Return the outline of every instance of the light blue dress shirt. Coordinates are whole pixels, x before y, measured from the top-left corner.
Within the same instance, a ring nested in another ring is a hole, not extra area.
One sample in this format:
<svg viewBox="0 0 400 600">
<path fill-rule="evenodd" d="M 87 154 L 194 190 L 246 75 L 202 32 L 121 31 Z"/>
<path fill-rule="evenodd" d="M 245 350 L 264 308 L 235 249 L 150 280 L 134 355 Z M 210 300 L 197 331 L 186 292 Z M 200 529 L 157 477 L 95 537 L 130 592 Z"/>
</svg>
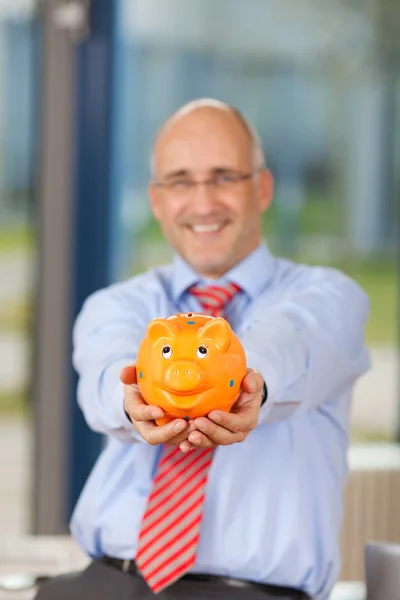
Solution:
<svg viewBox="0 0 400 600">
<path fill-rule="evenodd" d="M 235 282 L 242 290 L 231 303 L 228 314 L 229 321 L 245 347 L 248 366 L 259 369 L 267 385 L 268 397 L 260 412 L 258 425 L 242 443 L 217 448 L 209 474 L 197 560 L 192 571 L 223 575 L 302 589 L 317 600 L 325 600 L 338 577 L 340 566 L 338 538 L 342 519 L 342 491 L 346 480 L 350 398 L 354 381 L 369 368 L 369 357 L 364 341 L 364 330 L 369 310 L 368 297 L 355 282 L 337 270 L 294 263 L 272 255 L 263 242 L 256 250 L 221 279 Z M 134 558 L 140 524 L 161 450 L 146 443 L 127 419 L 123 405 L 123 389 L 119 379 L 120 368 L 135 362 L 137 350 L 150 320 L 180 312 L 202 312 L 196 299 L 186 293 L 188 286 L 202 279 L 181 259 L 175 256 L 173 264 L 156 268 L 93 294 L 85 303 L 75 324 L 73 363 L 79 375 L 78 400 L 89 426 L 107 436 L 106 446 L 92 472 L 77 504 L 71 522 L 72 535 L 92 558 L 103 554 L 126 559 Z"/>
</svg>

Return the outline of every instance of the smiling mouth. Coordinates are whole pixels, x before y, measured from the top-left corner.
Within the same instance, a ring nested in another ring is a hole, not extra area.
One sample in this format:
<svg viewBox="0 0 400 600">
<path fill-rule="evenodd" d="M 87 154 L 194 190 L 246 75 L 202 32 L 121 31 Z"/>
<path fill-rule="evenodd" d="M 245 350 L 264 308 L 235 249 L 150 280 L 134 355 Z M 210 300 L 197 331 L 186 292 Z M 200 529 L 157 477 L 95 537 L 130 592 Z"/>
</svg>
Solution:
<svg viewBox="0 0 400 600">
<path fill-rule="evenodd" d="M 188 229 L 195 234 L 213 234 L 217 233 L 223 229 L 227 225 L 227 221 L 215 223 L 205 224 L 197 224 L 187 225 Z"/>
</svg>

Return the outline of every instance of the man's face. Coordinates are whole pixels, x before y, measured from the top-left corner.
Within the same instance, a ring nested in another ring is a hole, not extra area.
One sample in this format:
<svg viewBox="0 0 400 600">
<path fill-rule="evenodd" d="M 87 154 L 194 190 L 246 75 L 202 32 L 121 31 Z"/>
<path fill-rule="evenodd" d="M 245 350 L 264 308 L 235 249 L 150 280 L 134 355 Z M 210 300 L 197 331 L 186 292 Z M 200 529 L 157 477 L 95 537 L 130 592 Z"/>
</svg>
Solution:
<svg viewBox="0 0 400 600">
<path fill-rule="evenodd" d="M 210 277 L 218 277 L 230 269 L 258 246 L 261 238 L 261 216 L 270 204 L 272 197 L 272 177 L 266 169 L 255 173 L 251 141 L 243 126 L 232 112 L 202 106 L 169 124 L 161 133 L 155 147 L 155 182 L 162 185 L 150 184 L 150 200 L 154 216 L 159 221 L 166 239 L 181 256 L 200 274 Z M 202 181 L 209 181 L 208 185 L 192 185 Z"/>
</svg>

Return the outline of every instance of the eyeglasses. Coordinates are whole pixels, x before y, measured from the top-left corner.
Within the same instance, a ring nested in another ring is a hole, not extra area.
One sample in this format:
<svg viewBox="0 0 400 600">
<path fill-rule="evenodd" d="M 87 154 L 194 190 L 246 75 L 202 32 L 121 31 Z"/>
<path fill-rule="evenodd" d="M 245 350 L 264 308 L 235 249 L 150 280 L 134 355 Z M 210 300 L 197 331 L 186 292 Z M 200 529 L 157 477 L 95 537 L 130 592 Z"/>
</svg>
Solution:
<svg viewBox="0 0 400 600">
<path fill-rule="evenodd" d="M 155 186 L 161 189 L 163 189 L 175 195 L 185 196 L 193 194 L 197 187 L 203 185 L 212 190 L 217 191 L 229 191 L 234 189 L 241 182 L 252 179 L 257 172 L 256 170 L 245 174 L 235 172 L 223 173 L 218 173 L 205 180 L 200 181 L 196 181 L 187 177 L 178 177 L 170 181 L 162 182 L 155 182 Z"/>
</svg>

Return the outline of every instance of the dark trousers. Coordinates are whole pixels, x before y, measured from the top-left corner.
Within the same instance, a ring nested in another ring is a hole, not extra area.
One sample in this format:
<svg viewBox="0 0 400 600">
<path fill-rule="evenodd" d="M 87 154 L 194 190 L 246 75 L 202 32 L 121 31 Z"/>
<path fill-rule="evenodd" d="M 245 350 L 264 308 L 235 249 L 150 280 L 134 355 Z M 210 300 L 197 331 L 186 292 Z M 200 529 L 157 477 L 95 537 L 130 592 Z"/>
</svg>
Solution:
<svg viewBox="0 0 400 600">
<path fill-rule="evenodd" d="M 81 572 L 59 576 L 43 584 L 36 595 L 36 600 L 148 600 L 156 598 L 160 600 L 205 600 L 209 598 L 215 600 L 219 599 L 236 600 L 274 600 L 278 598 L 282 600 L 305 600 L 309 598 L 300 592 L 284 592 L 280 595 L 270 593 L 260 586 L 244 587 L 236 587 L 217 581 L 196 581 L 181 579 L 157 595 L 153 594 L 144 581 L 139 575 L 125 573 L 98 560 L 89 565 L 87 569 Z"/>
</svg>

